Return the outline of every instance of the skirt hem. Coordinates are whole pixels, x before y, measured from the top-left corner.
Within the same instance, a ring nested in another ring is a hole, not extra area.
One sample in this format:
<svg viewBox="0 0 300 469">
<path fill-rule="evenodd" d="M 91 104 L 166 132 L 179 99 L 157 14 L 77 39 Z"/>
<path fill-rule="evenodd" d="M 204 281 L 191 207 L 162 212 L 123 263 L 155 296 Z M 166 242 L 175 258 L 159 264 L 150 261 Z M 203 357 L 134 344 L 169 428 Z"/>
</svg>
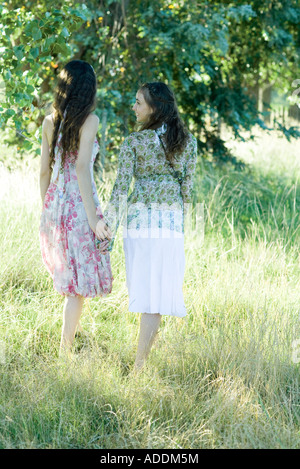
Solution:
<svg viewBox="0 0 300 469">
<path fill-rule="evenodd" d="M 142 313 L 153 314 L 158 314 L 166 316 L 177 317 L 182 318 L 187 316 L 187 313 L 180 314 L 176 313 L 178 314 L 163 312 L 155 312 L 146 310 L 134 310 L 133 308 L 129 308 L 128 311 L 128 312 L 137 313 L 144 314 Z"/>
</svg>

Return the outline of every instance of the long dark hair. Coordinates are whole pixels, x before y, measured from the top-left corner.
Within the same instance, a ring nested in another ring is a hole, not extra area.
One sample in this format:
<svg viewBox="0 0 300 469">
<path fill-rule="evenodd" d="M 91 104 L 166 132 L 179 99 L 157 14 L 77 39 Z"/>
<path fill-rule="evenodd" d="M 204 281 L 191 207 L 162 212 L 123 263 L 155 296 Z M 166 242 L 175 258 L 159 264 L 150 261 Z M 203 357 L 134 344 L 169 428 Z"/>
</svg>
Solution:
<svg viewBox="0 0 300 469">
<path fill-rule="evenodd" d="M 62 148 L 61 167 L 63 168 L 67 153 L 73 153 L 78 150 L 80 129 L 89 114 L 95 109 L 96 89 L 96 78 L 95 73 L 91 65 L 86 62 L 79 60 L 73 60 L 65 65 L 59 76 L 53 105 L 54 111 L 54 127 L 50 153 L 50 168 L 52 169 L 55 157 L 55 148 L 61 124 L 63 121 L 62 130 L 61 142 Z"/>
<path fill-rule="evenodd" d="M 150 82 L 142 85 L 139 90 L 143 95 L 146 102 L 153 110 L 147 122 L 143 124 L 140 130 L 151 129 L 156 129 L 164 123 L 167 125 L 167 130 L 163 137 L 165 143 L 166 155 L 167 159 L 172 163 L 174 162 L 174 158 L 177 153 L 181 153 L 185 149 L 189 134 L 183 122 L 180 117 L 174 93 L 164 82 Z"/>
</svg>

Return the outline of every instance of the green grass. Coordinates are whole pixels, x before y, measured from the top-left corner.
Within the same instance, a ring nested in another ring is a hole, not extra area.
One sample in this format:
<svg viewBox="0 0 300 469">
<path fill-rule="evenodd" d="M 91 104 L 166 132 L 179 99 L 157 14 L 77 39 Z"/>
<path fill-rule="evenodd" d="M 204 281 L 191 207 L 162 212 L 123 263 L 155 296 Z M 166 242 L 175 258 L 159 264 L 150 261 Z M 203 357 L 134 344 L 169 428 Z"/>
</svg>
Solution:
<svg viewBox="0 0 300 469">
<path fill-rule="evenodd" d="M 230 143 L 235 153 L 250 166 L 241 173 L 230 167 L 218 168 L 207 162 L 199 164 L 195 198 L 204 204 L 205 234 L 203 239 L 195 233 L 186 236 L 186 265 L 184 291 L 188 315 L 185 319 L 163 317 L 162 325 L 144 372 L 138 376 L 132 375 L 139 325 L 139 315 L 127 311 L 128 302 L 121 237 L 119 233 L 111 259 L 115 279 L 112 293 L 107 298 L 86 300 L 82 319 L 84 336 L 76 339 L 74 358 L 70 364 L 57 357 L 61 331 L 63 299 L 53 290 L 52 283 L 41 261 L 38 233 L 40 210 L 37 161 L 11 173 L 0 167 L 1 208 L 0 221 L 1 251 L 0 286 L 0 448 L 236 448 L 300 448 L 300 406 L 299 365 L 292 359 L 293 341 L 300 339 L 299 320 L 299 206 L 300 142 L 289 143 L 277 137 L 264 136 L 256 143 Z M 106 175 L 104 184 L 100 189 L 101 197 L 106 198 L 112 184 L 111 175 Z"/>
</svg>

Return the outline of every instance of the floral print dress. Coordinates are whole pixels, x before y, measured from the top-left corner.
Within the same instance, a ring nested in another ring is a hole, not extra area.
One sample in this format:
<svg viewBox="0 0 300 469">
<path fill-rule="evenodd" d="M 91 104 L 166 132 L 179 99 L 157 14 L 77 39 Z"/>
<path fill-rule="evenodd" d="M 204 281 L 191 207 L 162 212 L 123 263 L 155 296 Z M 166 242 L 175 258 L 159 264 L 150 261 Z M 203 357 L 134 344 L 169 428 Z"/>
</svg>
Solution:
<svg viewBox="0 0 300 469">
<path fill-rule="evenodd" d="M 97 242 L 94 232 L 90 229 L 80 192 L 75 167 L 75 154 L 70 153 L 66 159 L 63 170 L 61 170 L 61 134 L 59 134 L 55 150 L 55 162 L 49 187 L 45 196 L 40 225 L 40 241 L 42 257 L 45 265 L 53 280 L 54 288 L 62 295 L 89 297 L 104 296 L 111 292 L 113 279 L 111 269 L 109 253 L 103 256 L 97 247 Z M 98 215 L 102 214 L 93 177 L 93 165 L 100 146 L 95 139 L 90 165 L 93 193 Z"/>
</svg>

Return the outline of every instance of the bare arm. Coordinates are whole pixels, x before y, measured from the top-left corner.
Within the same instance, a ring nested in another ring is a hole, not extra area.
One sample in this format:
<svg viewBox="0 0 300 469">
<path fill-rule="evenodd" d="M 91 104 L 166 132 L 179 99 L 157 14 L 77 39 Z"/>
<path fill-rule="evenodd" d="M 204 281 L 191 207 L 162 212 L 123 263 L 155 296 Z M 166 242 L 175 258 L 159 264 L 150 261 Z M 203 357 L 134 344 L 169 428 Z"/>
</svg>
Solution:
<svg viewBox="0 0 300 469">
<path fill-rule="evenodd" d="M 44 199 L 49 186 L 51 177 L 50 164 L 50 145 L 48 140 L 51 129 L 51 123 L 48 118 L 45 118 L 42 125 L 42 143 L 41 152 L 40 175 L 40 193 L 42 201 L 42 204 L 44 204 Z"/>
<path fill-rule="evenodd" d="M 90 227 L 94 233 L 96 233 L 97 237 L 101 239 L 110 238 L 111 233 L 104 221 L 100 221 L 98 225 L 99 219 L 96 213 L 96 207 L 93 196 L 91 173 L 90 166 L 93 147 L 99 123 L 98 117 L 94 115 L 89 115 L 82 127 L 79 146 L 78 155 L 76 162 L 76 171 L 80 193 L 87 216 Z"/>
</svg>

